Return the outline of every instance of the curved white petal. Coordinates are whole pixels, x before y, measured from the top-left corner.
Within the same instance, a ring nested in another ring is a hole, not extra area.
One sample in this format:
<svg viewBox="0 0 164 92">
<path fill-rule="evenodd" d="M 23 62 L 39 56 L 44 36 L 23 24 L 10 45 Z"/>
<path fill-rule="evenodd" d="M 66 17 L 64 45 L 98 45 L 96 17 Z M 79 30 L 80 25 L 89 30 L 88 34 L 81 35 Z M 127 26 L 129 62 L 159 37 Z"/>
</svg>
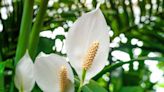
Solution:
<svg viewBox="0 0 164 92">
<path fill-rule="evenodd" d="M 70 81 L 69 87 L 67 91 L 65 92 L 74 92 L 74 87 L 73 82 L 74 84 L 74 78 L 72 70 L 68 63 L 67 64 L 66 60 L 61 57 L 61 56 L 53 54 L 46 55 L 40 54 L 39 57 L 36 58 L 34 66 L 35 74 L 35 78 L 38 85 L 43 91 L 44 92 L 60 92 L 60 84 L 59 77 L 60 79 L 59 75 L 60 69 L 63 65 L 66 66 L 66 67 L 68 71 L 68 77 Z"/>
<path fill-rule="evenodd" d="M 75 69 L 79 76 L 81 77 L 82 71 L 82 65 L 84 57 L 91 43 L 95 41 L 99 41 L 99 48 L 95 58 L 91 67 L 87 72 L 86 77 L 86 82 L 94 76 L 103 69 L 107 60 L 109 49 L 109 36 L 106 22 L 104 17 L 100 9 L 98 7 L 97 9 L 83 15 L 78 19 L 75 22 L 69 30 L 68 35 L 67 33 L 66 46 L 67 54 L 71 64 Z"/>
<path fill-rule="evenodd" d="M 32 88 L 33 89 L 35 82 L 34 76 L 33 63 L 27 51 L 26 54 L 21 58 L 16 67 L 14 80 L 16 88 L 20 91 L 21 90 L 23 90 L 25 92 L 31 92 Z"/>
</svg>

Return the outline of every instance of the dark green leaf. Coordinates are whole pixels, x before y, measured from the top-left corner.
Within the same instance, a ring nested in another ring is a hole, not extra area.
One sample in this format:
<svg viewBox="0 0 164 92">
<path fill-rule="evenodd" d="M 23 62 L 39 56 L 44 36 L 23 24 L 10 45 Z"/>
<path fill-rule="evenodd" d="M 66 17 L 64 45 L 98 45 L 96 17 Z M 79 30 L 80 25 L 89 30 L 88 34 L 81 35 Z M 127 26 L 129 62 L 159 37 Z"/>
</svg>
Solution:
<svg viewBox="0 0 164 92">
<path fill-rule="evenodd" d="M 52 46 L 53 47 L 55 43 L 55 40 L 49 39 L 50 38 L 40 37 L 39 42 L 38 49 L 38 53 L 41 52 L 43 52 L 48 54 L 53 52 Z"/>
</svg>

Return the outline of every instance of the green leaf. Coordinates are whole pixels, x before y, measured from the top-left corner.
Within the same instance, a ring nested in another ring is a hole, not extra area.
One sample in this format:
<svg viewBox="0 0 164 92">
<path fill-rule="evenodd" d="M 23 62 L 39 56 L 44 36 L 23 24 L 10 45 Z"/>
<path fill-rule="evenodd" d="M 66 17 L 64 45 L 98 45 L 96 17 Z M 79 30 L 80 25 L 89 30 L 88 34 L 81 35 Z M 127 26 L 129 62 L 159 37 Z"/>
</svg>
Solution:
<svg viewBox="0 0 164 92">
<path fill-rule="evenodd" d="M 140 57 L 142 58 L 133 59 L 129 61 L 116 63 L 110 66 L 106 66 L 102 71 L 93 78 L 95 80 L 99 79 L 102 75 L 115 69 L 122 66 L 122 65 L 131 63 L 135 61 L 149 60 L 155 60 L 160 61 L 164 61 L 164 57 Z"/>
<path fill-rule="evenodd" d="M 120 91 L 121 92 L 144 92 L 143 88 L 142 88 L 138 86 L 130 86 L 126 87 L 122 87 Z"/>
<path fill-rule="evenodd" d="M 14 68 L 13 64 L 13 60 L 11 59 L 9 59 L 5 61 L 5 67 L 8 68 L 13 69 Z"/>
<path fill-rule="evenodd" d="M 98 83 L 93 80 L 91 80 L 89 84 L 86 84 L 86 85 L 82 87 L 82 91 L 85 92 L 108 92 L 105 88 L 101 87 Z"/>
<path fill-rule="evenodd" d="M 0 63 L 0 92 L 5 92 L 4 81 L 4 73 L 5 63 Z"/>
<path fill-rule="evenodd" d="M 1 62 L 0 65 L 0 74 L 2 74 L 4 70 L 5 66 L 5 63 Z"/>
<path fill-rule="evenodd" d="M 40 88 L 36 85 L 35 86 L 32 91 L 33 92 L 42 92 Z"/>
<path fill-rule="evenodd" d="M 42 52 L 46 53 L 47 54 L 54 52 L 53 51 L 52 47 L 54 46 L 55 42 L 55 40 L 44 37 L 40 37 L 39 42 L 38 49 L 37 53 Z"/>
</svg>

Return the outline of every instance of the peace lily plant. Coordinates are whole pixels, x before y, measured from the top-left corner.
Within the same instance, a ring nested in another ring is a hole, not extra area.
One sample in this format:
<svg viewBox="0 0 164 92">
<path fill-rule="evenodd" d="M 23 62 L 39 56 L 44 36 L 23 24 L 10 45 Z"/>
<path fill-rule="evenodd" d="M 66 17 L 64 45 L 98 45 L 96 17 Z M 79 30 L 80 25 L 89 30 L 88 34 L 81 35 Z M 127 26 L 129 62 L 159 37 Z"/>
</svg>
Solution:
<svg viewBox="0 0 164 92">
<path fill-rule="evenodd" d="M 67 54 L 71 64 L 77 73 L 80 78 L 81 82 L 80 81 L 80 86 L 78 90 L 78 92 L 80 92 L 83 85 L 89 82 L 89 80 L 93 77 L 104 68 L 105 65 L 108 57 L 109 47 L 109 36 L 108 31 L 107 24 L 103 15 L 100 9 L 98 8 L 96 8 L 96 9 L 88 13 L 84 14 L 79 18 L 78 18 L 69 30 L 68 33 L 66 40 L 66 46 Z"/>
<path fill-rule="evenodd" d="M 35 81 L 42 90 L 42 91 L 47 92 L 74 92 L 74 76 L 70 66 L 65 59 L 64 60 L 61 56 L 53 54 L 45 55 L 47 54 L 42 53 L 37 56 L 34 65 L 28 54 L 27 52 L 19 62 L 16 67 L 15 76 L 14 80 L 16 86 L 19 91 L 20 92 L 30 92 L 34 86 Z"/>
<path fill-rule="evenodd" d="M 82 86 L 89 82 L 89 80 L 93 77 L 104 68 L 105 65 L 107 60 L 109 49 L 109 36 L 106 22 L 104 17 L 100 9 L 96 7 L 96 9 L 92 11 L 82 15 L 80 18 L 78 18 L 69 30 L 66 40 L 66 45 L 67 55 L 70 61 L 70 63 L 77 73 L 80 79 L 80 85 L 78 91 L 78 92 L 82 92 L 81 91 Z M 19 62 L 16 67 L 15 76 L 15 84 L 17 88 L 20 92 L 30 92 L 32 89 L 36 80 L 36 82 L 42 91 L 46 92 L 74 92 L 74 76 L 72 70 L 70 66 L 66 60 L 61 57 L 61 56 L 53 54 L 49 54 L 47 55 L 42 53 L 37 56 L 34 65 L 27 52 Z"/>
<path fill-rule="evenodd" d="M 53 54 L 48 54 L 50 55 L 40 55 L 36 58 L 34 66 L 35 72 L 35 76 L 36 82 L 41 89 L 45 92 L 74 92 L 74 76 L 72 70 L 70 66 L 65 59 L 64 60 L 61 56 Z"/>
</svg>

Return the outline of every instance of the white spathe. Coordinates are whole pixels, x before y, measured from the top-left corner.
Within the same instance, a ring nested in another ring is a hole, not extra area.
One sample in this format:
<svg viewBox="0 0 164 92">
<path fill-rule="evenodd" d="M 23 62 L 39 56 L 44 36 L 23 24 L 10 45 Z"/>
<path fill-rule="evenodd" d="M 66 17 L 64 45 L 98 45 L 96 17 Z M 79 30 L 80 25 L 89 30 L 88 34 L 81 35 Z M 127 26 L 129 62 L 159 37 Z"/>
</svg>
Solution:
<svg viewBox="0 0 164 92">
<path fill-rule="evenodd" d="M 33 88 L 35 83 L 34 74 L 33 63 L 27 51 L 24 56 L 21 58 L 16 67 L 14 80 L 16 88 L 20 91 L 18 92 L 31 92 L 31 91 Z"/>
<path fill-rule="evenodd" d="M 46 55 L 45 53 L 45 56 L 42 52 L 42 54 L 38 54 L 40 55 L 36 58 L 34 66 L 35 76 L 36 82 L 40 88 L 41 88 L 43 92 L 60 92 L 60 78 L 59 76 L 61 67 L 64 65 L 67 69 L 67 73 L 69 81 L 68 86 L 70 87 L 67 87 L 66 92 L 74 92 L 74 76 L 72 70 L 70 66 L 65 59 L 64 60 L 61 56 L 54 54 L 50 54 Z"/>
<path fill-rule="evenodd" d="M 100 9 L 98 8 L 90 12 L 84 14 L 79 18 L 78 18 L 69 30 L 66 40 L 66 46 L 67 54 L 71 64 L 75 69 L 79 77 L 81 78 L 82 72 L 82 66 L 83 60 L 85 56 L 88 49 L 92 42 L 97 41 L 99 41 L 99 46 L 98 50 L 91 67 L 87 71 L 87 73 L 85 79 L 85 83 L 89 82 L 89 80 L 93 77 L 99 72 L 103 69 L 107 61 L 109 50 L 109 36 L 107 24 L 103 15 Z"/>
</svg>

